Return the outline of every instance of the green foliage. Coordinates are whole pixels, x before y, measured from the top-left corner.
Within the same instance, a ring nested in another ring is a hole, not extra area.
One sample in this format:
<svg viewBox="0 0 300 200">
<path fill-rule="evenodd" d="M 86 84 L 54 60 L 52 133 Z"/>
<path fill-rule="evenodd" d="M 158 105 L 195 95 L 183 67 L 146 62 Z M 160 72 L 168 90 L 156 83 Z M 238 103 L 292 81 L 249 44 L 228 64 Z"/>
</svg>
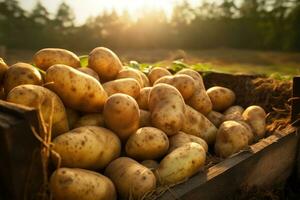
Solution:
<svg viewBox="0 0 300 200">
<path fill-rule="evenodd" d="M 82 67 L 87 67 L 88 65 L 88 55 L 83 55 L 79 57 L 80 61 L 81 68 Z"/>
</svg>

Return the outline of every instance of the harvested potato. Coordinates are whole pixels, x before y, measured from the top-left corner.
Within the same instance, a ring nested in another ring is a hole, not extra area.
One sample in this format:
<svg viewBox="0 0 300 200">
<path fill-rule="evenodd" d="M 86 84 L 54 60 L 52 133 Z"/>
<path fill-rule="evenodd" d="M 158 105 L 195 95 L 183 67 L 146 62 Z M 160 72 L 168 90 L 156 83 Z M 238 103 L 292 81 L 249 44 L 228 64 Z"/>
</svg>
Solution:
<svg viewBox="0 0 300 200">
<path fill-rule="evenodd" d="M 152 88 L 153 87 L 145 87 L 141 89 L 140 92 L 139 96 L 136 99 L 137 102 L 139 106 L 139 108 L 143 109 L 148 110 L 148 102 L 149 94 Z"/>
<path fill-rule="evenodd" d="M 2 83 L 3 78 L 5 74 L 8 69 L 8 66 L 7 65 L 1 57 L 0 60 L 0 83 Z"/>
<path fill-rule="evenodd" d="M 152 171 L 134 160 L 130 158 L 126 157 L 120 157 L 109 164 L 105 171 L 105 175 L 109 177 L 113 182 L 119 194 L 122 199 L 141 199 L 148 193 L 152 191 L 156 188 L 156 179 Z"/>
<path fill-rule="evenodd" d="M 264 137 L 265 136 L 266 128 L 266 113 L 262 107 L 255 105 L 254 105 L 247 108 L 246 109 L 243 113 L 242 115 L 244 120 L 250 125 L 253 131 L 254 136 L 254 140 L 256 141 Z"/>
<path fill-rule="evenodd" d="M 219 156 L 224 158 L 228 157 L 233 154 L 236 153 L 246 147 L 247 147 L 248 143 L 248 136 L 249 134 L 247 128 L 243 125 L 238 122 L 234 121 L 224 121 L 219 128 L 216 138 L 215 147 L 215 153 Z"/>
<path fill-rule="evenodd" d="M 104 119 L 102 114 L 98 113 L 91 113 L 93 114 L 88 114 L 84 115 L 76 122 L 74 126 L 75 128 L 85 126 L 104 126 Z"/>
<path fill-rule="evenodd" d="M 52 66 L 48 69 L 46 73 L 45 80 L 48 83 L 47 86 L 49 88 L 57 94 L 62 100 L 66 106 L 71 108 L 77 110 L 85 112 L 97 112 L 101 111 L 105 102 L 107 98 L 107 95 L 102 86 L 97 80 L 84 73 L 65 65 L 58 64 Z"/>
<path fill-rule="evenodd" d="M 149 97 L 149 109 L 151 113 L 151 122 L 153 126 L 165 132 L 168 136 L 176 134 L 180 130 L 182 129 L 184 121 L 185 115 L 185 104 L 183 99 L 179 91 L 173 86 L 161 83 L 154 86 L 150 92 Z"/>
<path fill-rule="evenodd" d="M 187 143 L 177 148 L 167 155 L 163 159 L 160 163 L 158 168 L 157 168 L 156 172 L 158 179 L 162 185 L 174 184 L 184 180 L 190 177 L 195 174 L 204 166 L 206 158 L 206 153 L 204 149 L 201 145 L 197 143 L 191 142 L 192 143 Z"/>
<path fill-rule="evenodd" d="M 62 64 L 67 65 L 74 68 L 79 68 L 80 66 L 80 62 L 79 57 L 72 52 L 64 49 L 54 48 L 45 48 L 40 50 L 34 55 L 33 60 L 36 66 L 43 70 L 46 70 L 53 65 L 58 64 Z"/>
<path fill-rule="evenodd" d="M 140 109 L 140 116 L 139 125 L 140 129 L 142 127 L 151 126 L 151 113 L 148 111 Z"/>
<path fill-rule="evenodd" d="M 254 141 L 254 135 L 251 127 L 247 122 L 243 121 L 236 121 L 239 123 L 243 125 L 247 130 L 246 134 L 247 132 L 248 142 L 249 145 L 253 143 Z"/>
<path fill-rule="evenodd" d="M 151 87 L 150 82 L 147 76 L 147 75 L 142 72 L 138 70 L 138 71 L 140 74 L 142 78 L 143 82 L 143 86 L 146 87 L 150 87 L 150 85 Z"/>
<path fill-rule="evenodd" d="M 202 114 L 207 115 L 212 109 L 212 103 L 209 97 L 206 92 L 202 77 L 201 76 L 199 73 L 193 70 L 189 69 L 184 69 L 180 71 L 176 74 L 183 74 L 187 75 L 191 77 L 195 80 L 196 86 L 194 94 L 186 101 L 186 103 Z"/>
<path fill-rule="evenodd" d="M 122 78 L 124 79 L 119 79 L 107 82 L 103 84 L 103 87 L 107 94 L 110 96 L 117 93 L 121 93 L 126 94 L 134 98 L 136 98 L 139 96 L 140 92 L 140 85 L 135 79 L 131 78 Z"/>
<path fill-rule="evenodd" d="M 237 106 L 232 106 L 227 109 L 226 110 L 224 113 L 224 121 L 234 120 L 239 121 L 243 120 L 242 114 L 244 111 L 244 110 L 241 106 L 235 105 Z"/>
<path fill-rule="evenodd" d="M 208 113 L 206 117 L 217 127 L 219 127 L 224 120 L 224 116 L 223 114 L 212 110 L 212 111 Z"/>
<path fill-rule="evenodd" d="M 202 139 L 199 137 L 192 135 L 187 134 L 181 131 L 179 131 L 179 133 L 170 137 L 169 140 L 170 144 L 169 151 L 170 152 L 179 147 L 184 145 L 185 144 L 190 142 L 194 142 L 199 144 L 204 148 L 205 152 L 208 152 L 208 146 L 206 142 Z"/>
<path fill-rule="evenodd" d="M 72 109 L 68 108 L 66 108 L 66 112 L 69 126 L 70 129 L 73 129 L 75 124 L 79 119 L 80 117 L 78 112 Z"/>
<path fill-rule="evenodd" d="M 218 111 L 223 111 L 231 106 L 235 101 L 236 97 L 235 93 L 231 90 L 227 88 L 218 86 L 216 86 L 209 88 L 207 91 L 207 93 L 211 100 L 213 106 L 213 110 Z"/>
<path fill-rule="evenodd" d="M 16 63 L 8 68 L 5 74 L 3 82 L 4 86 L 5 93 L 8 94 L 9 91 L 15 87 L 19 85 L 29 84 L 34 85 L 42 85 L 43 81 L 41 75 L 37 69 L 31 65 L 26 63 Z"/>
<path fill-rule="evenodd" d="M 82 68 L 78 68 L 78 70 L 84 73 L 89 75 L 99 81 L 100 81 L 98 74 L 93 70 L 91 68 L 85 67 L 80 67 Z"/>
<path fill-rule="evenodd" d="M 183 74 L 178 74 L 174 76 L 166 76 L 162 77 L 156 81 L 155 81 L 154 85 L 158 84 L 159 83 L 165 83 L 173 86 L 178 89 L 182 96 L 185 100 L 189 99 L 194 93 L 196 88 L 196 84 L 194 79 L 191 77 L 187 75 Z"/>
<path fill-rule="evenodd" d="M 133 69 L 129 68 L 125 68 L 127 69 L 123 69 L 120 71 L 119 72 L 116 78 L 117 79 L 131 78 L 136 80 L 139 84 L 141 89 L 143 86 L 144 88 L 144 84 L 143 79 L 140 74 L 138 70 Z"/>
<path fill-rule="evenodd" d="M 148 78 L 150 82 L 151 86 L 152 85 L 156 82 L 155 81 L 164 76 L 172 75 L 167 69 L 160 67 L 154 67 L 156 68 L 152 68 L 148 74 Z"/>
<path fill-rule="evenodd" d="M 131 96 L 124 94 L 122 94 L 118 93 L 113 95 L 108 98 L 104 106 L 104 110 L 103 113 L 105 124 L 112 130 L 123 140 L 125 140 L 139 128 L 140 111 L 136 102 Z"/>
<path fill-rule="evenodd" d="M 52 175 L 50 179 L 50 190 L 52 195 L 55 200 L 116 200 L 117 196 L 115 188 L 111 180 L 104 176 L 98 173 L 91 171 L 82 169 L 58 168 Z"/>
<path fill-rule="evenodd" d="M 167 153 L 169 146 L 169 141 L 167 135 L 162 131 L 156 128 L 152 127 L 145 127 L 138 129 L 135 133 L 131 135 L 127 141 L 125 149 L 128 156 L 137 160 L 147 160 L 156 159 L 161 157 Z"/>
<path fill-rule="evenodd" d="M 64 167 L 80 168 L 91 169 L 102 169 L 106 167 L 111 161 L 119 157 L 121 149 L 121 143 L 118 137 L 111 131 L 107 129 L 101 127 L 93 126 L 87 126 L 76 128 L 55 138 L 53 141 L 53 150 L 58 153 L 61 157 L 61 165 Z M 54 162 L 56 162 L 55 156 L 53 158 Z"/>
<path fill-rule="evenodd" d="M 32 85 L 21 85 L 12 89 L 7 96 L 7 101 L 10 102 L 40 109 L 41 114 L 43 119 L 46 123 L 50 122 L 52 110 L 53 105 L 52 126 L 52 136 L 54 137 L 58 135 L 68 131 L 69 129 L 67 116 L 65 108 L 62 102 L 58 96 L 54 93 L 46 88 L 40 86 Z"/>
<path fill-rule="evenodd" d="M 213 144 L 214 143 L 217 132 L 217 128 L 202 114 L 191 107 L 190 106 L 186 106 L 185 118 L 184 116 L 182 131 L 188 134 L 193 135 L 194 135 L 203 139 L 209 144 Z"/>
<path fill-rule="evenodd" d="M 157 161 L 153 160 L 145 160 L 141 162 L 142 165 L 153 171 L 157 169 L 159 165 L 159 163 Z"/>
<path fill-rule="evenodd" d="M 97 47 L 91 51 L 88 57 L 88 67 L 92 69 L 96 72 L 97 72 L 101 82 L 105 82 L 107 81 L 114 80 L 117 76 L 117 75 L 122 68 L 122 64 L 120 60 L 116 54 L 114 52 L 107 48 L 103 47 Z"/>
</svg>

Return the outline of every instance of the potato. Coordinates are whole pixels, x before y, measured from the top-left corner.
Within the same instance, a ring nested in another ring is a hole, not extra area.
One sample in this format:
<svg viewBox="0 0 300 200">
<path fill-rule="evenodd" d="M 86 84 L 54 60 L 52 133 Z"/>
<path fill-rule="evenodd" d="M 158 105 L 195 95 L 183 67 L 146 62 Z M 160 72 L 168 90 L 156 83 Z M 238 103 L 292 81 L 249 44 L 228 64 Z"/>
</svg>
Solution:
<svg viewBox="0 0 300 200">
<path fill-rule="evenodd" d="M 140 92 L 139 96 L 136 99 L 137 102 L 139 106 L 139 108 L 143 109 L 148 110 L 148 102 L 149 94 L 152 88 L 153 87 L 145 87 L 141 89 Z"/>
<path fill-rule="evenodd" d="M 206 153 L 204 149 L 201 145 L 197 143 L 191 142 L 192 143 L 187 143 L 177 148 L 170 153 L 160 162 L 159 166 L 156 171 L 157 176 L 161 184 L 164 185 L 174 184 L 185 180 L 195 174 L 204 166 L 206 158 Z"/>
<path fill-rule="evenodd" d="M 65 65 L 59 64 L 51 66 L 46 73 L 45 79 L 48 84 L 47 87 L 49 88 L 57 94 L 58 94 L 66 106 L 71 108 L 77 110 L 85 112 L 97 112 L 102 111 L 103 106 L 107 98 L 107 95 L 102 86 L 97 80 L 84 73 Z"/>
<path fill-rule="evenodd" d="M 182 96 L 185 100 L 189 99 L 194 93 L 196 88 L 196 84 L 194 79 L 191 77 L 187 75 L 183 74 L 177 74 L 179 75 L 171 76 L 166 76 L 162 77 L 156 81 L 155 81 L 154 85 L 158 84 L 159 83 L 164 83 L 169 84 L 173 86 L 178 89 Z"/>
<path fill-rule="evenodd" d="M 147 160 L 156 159 L 161 157 L 167 153 L 169 146 L 169 141 L 167 135 L 162 131 L 156 128 L 152 127 L 145 127 L 138 129 L 135 133 L 131 135 L 127 141 L 125 149 L 128 156 L 137 160 Z"/>
<path fill-rule="evenodd" d="M 183 99 L 179 91 L 175 87 L 165 84 L 161 83 L 154 86 L 150 92 L 149 97 L 149 109 L 151 113 L 151 122 L 153 126 L 165 132 L 168 136 L 176 134 L 182 128 L 185 116 L 185 104 Z"/>
<path fill-rule="evenodd" d="M 72 109 L 68 108 L 66 108 L 66 112 L 69 126 L 70 129 L 73 129 L 75 124 L 79 119 L 80 117 L 78 112 Z"/>
<path fill-rule="evenodd" d="M 146 87 L 150 87 L 150 85 L 151 87 L 150 82 L 147 76 L 147 75 L 142 72 L 138 70 L 138 71 L 140 74 L 143 81 L 143 86 Z"/>
<path fill-rule="evenodd" d="M 182 131 L 188 134 L 193 135 L 194 135 L 203 139 L 209 144 L 213 144 L 214 143 L 217 132 L 217 128 L 202 114 L 191 107 L 190 106 L 186 106 L 186 110 L 184 119 L 183 124 Z"/>
<path fill-rule="evenodd" d="M 16 63 L 8 68 L 4 77 L 3 84 L 5 92 L 7 95 L 10 90 L 19 85 L 29 84 L 34 85 L 42 85 L 43 81 L 41 75 L 38 70 L 31 65 L 26 63 Z"/>
<path fill-rule="evenodd" d="M 126 157 L 120 157 L 109 164 L 105 171 L 105 175 L 109 177 L 113 182 L 119 194 L 122 199 L 141 199 L 147 194 L 152 191 L 156 188 L 156 179 L 152 171 L 130 158 Z"/>
<path fill-rule="evenodd" d="M 80 66 L 80 61 L 77 55 L 76 55 L 72 52 L 64 49 L 54 48 L 45 48 L 40 50 L 34 55 L 33 60 L 34 64 L 38 67 L 43 70 L 47 70 L 50 66 L 57 64 L 62 64 L 67 65 L 74 68 L 79 68 Z"/>
<path fill-rule="evenodd" d="M 206 142 L 202 139 L 199 137 L 192 135 L 187 134 L 181 131 L 179 131 L 179 133 L 170 137 L 169 140 L 170 144 L 169 151 L 170 152 L 179 147 L 184 145 L 185 144 L 190 142 L 194 142 L 199 144 L 204 148 L 205 152 L 208 152 L 208 146 Z"/>
<path fill-rule="evenodd" d="M 98 74 L 93 70 L 91 68 L 85 67 L 80 67 L 82 68 L 78 68 L 78 70 L 84 73 L 89 75 L 99 81 L 100 81 Z"/>
<path fill-rule="evenodd" d="M 158 168 L 159 164 L 157 161 L 153 160 L 145 160 L 141 162 L 142 165 L 153 171 Z"/>
<path fill-rule="evenodd" d="M 233 154 L 236 153 L 246 147 L 247 147 L 248 143 L 248 136 L 249 134 L 247 128 L 241 124 L 235 121 L 224 121 L 219 128 L 216 138 L 215 147 L 215 153 L 219 156 L 224 158 L 228 157 Z"/>
<path fill-rule="evenodd" d="M 255 105 L 254 105 L 247 108 L 246 109 L 243 113 L 242 115 L 244 120 L 250 125 L 253 131 L 254 136 L 254 140 L 256 141 L 264 137 L 265 136 L 266 128 L 266 113 L 262 107 Z"/>
<path fill-rule="evenodd" d="M 103 84 L 103 87 L 107 94 L 110 96 L 117 93 L 121 93 L 126 94 L 134 98 L 136 98 L 139 96 L 140 92 L 140 85 L 135 79 L 131 78 L 122 78 L 124 79 L 120 79 L 107 82 Z"/>
<path fill-rule="evenodd" d="M 195 80 L 196 86 L 194 94 L 186 101 L 186 103 L 202 114 L 207 115 L 212 109 L 212 104 L 210 99 L 206 92 L 202 77 L 201 76 L 199 73 L 193 70 L 189 69 L 184 69 L 180 71 L 176 74 L 183 74 L 187 75 L 191 77 Z"/>
<path fill-rule="evenodd" d="M 125 140 L 139 128 L 139 124 L 140 112 L 138 106 L 136 102 L 131 96 L 124 94 L 122 94 L 118 93 L 113 95 L 108 98 L 104 106 L 104 110 L 103 113 L 105 124 L 112 130 L 123 140 Z"/>
<path fill-rule="evenodd" d="M 0 60 L 0 83 L 2 83 L 3 78 L 5 74 L 8 69 L 8 66 L 7 65 L 1 57 Z"/>
<path fill-rule="evenodd" d="M 104 176 L 98 173 L 91 171 L 82 169 L 58 168 L 52 175 L 50 179 L 50 190 L 52 195 L 55 200 L 116 200 L 117 196 L 115 188 L 111 180 Z"/>
<path fill-rule="evenodd" d="M 243 121 L 236 121 L 239 123 L 243 125 L 247 130 L 246 134 L 248 138 L 248 143 L 249 145 L 253 143 L 254 141 L 254 135 L 251 127 L 247 122 Z"/>
<path fill-rule="evenodd" d="M 127 69 L 123 69 L 120 71 L 119 72 L 116 78 L 117 79 L 131 78 L 136 80 L 139 84 L 141 89 L 142 87 L 143 89 L 144 85 L 143 78 L 141 76 L 138 70 L 133 69 L 129 68 L 125 68 Z"/>
<path fill-rule="evenodd" d="M 241 106 L 235 105 L 237 106 L 232 106 L 227 109 L 226 110 L 224 113 L 224 121 L 234 120 L 239 121 L 243 120 L 242 114 L 244 111 L 244 110 Z"/>
<path fill-rule="evenodd" d="M 107 81 L 114 80 L 117 76 L 117 75 L 122 68 L 122 64 L 120 60 L 116 54 L 114 52 L 107 48 L 103 47 L 97 47 L 91 51 L 88 57 L 88 67 L 92 69 L 96 72 L 97 72 L 101 82 L 105 82 Z"/>
<path fill-rule="evenodd" d="M 85 126 L 104 126 L 104 119 L 102 114 L 98 113 L 93 113 L 91 114 L 87 114 L 83 116 L 76 122 L 74 126 L 75 128 Z"/>
<path fill-rule="evenodd" d="M 111 131 L 107 129 L 101 127 L 93 126 L 86 126 L 82 127 L 76 128 L 55 138 L 53 141 L 53 150 L 58 153 L 61 157 L 61 165 L 64 167 L 78 168 L 93 169 L 93 170 L 105 168 L 111 161 L 119 157 L 121 149 L 121 143 L 118 137 Z M 52 157 L 54 162 L 56 162 L 55 157 Z"/>
<path fill-rule="evenodd" d="M 223 114 L 212 110 L 212 111 L 208 113 L 206 117 L 217 127 L 219 127 L 224 120 L 224 116 Z"/>
<path fill-rule="evenodd" d="M 154 67 L 156 68 L 152 68 L 148 74 L 148 78 L 150 82 L 151 85 L 153 85 L 155 81 L 164 76 L 172 75 L 167 69 L 160 67 Z"/>
<path fill-rule="evenodd" d="M 140 116 L 139 125 L 140 129 L 142 127 L 151 126 L 151 113 L 148 111 L 140 109 Z"/>
<path fill-rule="evenodd" d="M 51 91 L 43 87 L 34 85 L 21 85 L 12 89 L 7 96 L 7 101 L 18 104 L 35 108 L 40 110 L 43 120 L 47 123 L 49 123 L 51 118 L 52 106 L 53 105 L 52 128 L 52 136 L 54 137 L 69 130 L 68 121 L 64 105 L 57 95 Z"/>
<path fill-rule="evenodd" d="M 235 101 L 236 97 L 235 93 L 231 90 L 227 88 L 218 86 L 216 86 L 209 88 L 207 91 L 207 93 L 211 100 L 213 106 L 213 110 L 218 111 L 223 111 L 231 106 Z"/>
</svg>

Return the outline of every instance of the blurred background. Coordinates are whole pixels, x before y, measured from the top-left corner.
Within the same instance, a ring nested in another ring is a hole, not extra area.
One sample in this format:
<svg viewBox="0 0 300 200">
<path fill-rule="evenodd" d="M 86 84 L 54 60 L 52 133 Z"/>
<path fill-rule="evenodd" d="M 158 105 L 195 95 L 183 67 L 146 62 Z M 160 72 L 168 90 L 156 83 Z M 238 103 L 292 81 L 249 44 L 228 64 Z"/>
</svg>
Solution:
<svg viewBox="0 0 300 200">
<path fill-rule="evenodd" d="M 155 63 L 161 65 L 169 65 L 174 59 L 189 64 L 201 63 L 204 67 L 218 69 L 231 72 L 265 73 L 269 74 L 278 73 L 289 75 L 300 74 L 300 0 L 162 0 L 26 0 L 0 0 L 0 55 L 10 64 L 19 61 L 30 62 L 34 53 L 39 49 L 47 47 L 58 47 L 71 50 L 80 55 L 88 54 L 91 49 L 98 46 L 105 46 L 115 51 L 125 63 L 132 59 L 142 63 Z"/>
</svg>

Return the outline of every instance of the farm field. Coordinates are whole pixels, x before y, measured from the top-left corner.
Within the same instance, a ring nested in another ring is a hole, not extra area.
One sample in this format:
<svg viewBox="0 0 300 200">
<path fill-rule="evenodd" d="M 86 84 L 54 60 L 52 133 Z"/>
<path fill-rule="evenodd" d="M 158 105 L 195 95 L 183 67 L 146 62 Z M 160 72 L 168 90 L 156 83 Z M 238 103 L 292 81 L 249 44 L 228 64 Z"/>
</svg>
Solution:
<svg viewBox="0 0 300 200">
<path fill-rule="evenodd" d="M 185 63 L 190 64 L 199 64 L 200 68 L 234 73 L 254 73 L 272 75 L 276 74 L 291 76 L 300 75 L 300 53 L 287 53 L 267 51 L 260 51 L 228 49 L 222 49 L 194 50 L 168 50 L 164 49 L 146 50 L 115 50 L 125 64 L 132 60 L 138 61 L 140 63 L 145 63 L 151 65 L 156 64 L 154 65 L 169 66 L 175 60 L 180 60 Z M 30 62 L 35 51 L 31 50 L 18 50 L 8 49 L 3 57 L 9 65 L 19 61 Z M 88 51 L 73 51 L 80 55 L 84 55 L 88 54 Z"/>
</svg>

